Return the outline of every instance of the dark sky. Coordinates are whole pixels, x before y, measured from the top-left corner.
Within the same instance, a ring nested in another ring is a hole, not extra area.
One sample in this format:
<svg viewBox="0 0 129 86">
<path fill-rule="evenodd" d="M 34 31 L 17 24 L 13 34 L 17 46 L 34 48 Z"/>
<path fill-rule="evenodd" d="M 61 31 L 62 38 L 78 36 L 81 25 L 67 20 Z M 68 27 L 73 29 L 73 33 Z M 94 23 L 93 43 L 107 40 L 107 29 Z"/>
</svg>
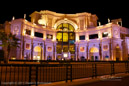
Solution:
<svg viewBox="0 0 129 86">
<path fill-rule="evenodd" d="M 27 3 L 29 5 L 24 5 L 23 3 L 17 4 L 16 2 L 16 5 L 12 4 L 7 7 L 0 6 L 0 23 L 4 23 L 6 20 L 9 21 L 12 19 L 12 16 L 15 16 L 15 18 L 23 18 L 24 14 L 27 14 L 27 20 L 31 20 L 30 19 L 29 15 L 33 12 L 36 11 L 47 10 L 54 11 L 59 13 L 72 14 L 82 12 L 90 12 L 88 13 L 96 14 L 97 15 L 99 19 L 97 20 L 101 22 L 101 24 L 106 24 L 108 20 L 107 20 L 108 18 L 113 19 L 122 18 L 123 24 L 124 27 L 128 27 L 129 29 L 129 22 L 128 24 L 129 20 L 129 9 L 128 5 L 122 6 L 122 4 L 118 4 L 116 5 L 110 6 L 110 4 L 106 5 L 107 6 L 102 5 L 101 7 L 100 4 L 98 8 L 98 6 L 94 6 L 94 7 L 90 5 L 90 7 L 87 2 L 84 6 L 84 3 L 83 6 L 73 5 L 75 6 L 71 5 L 69 7 L 69 4 L 64 4 L 66 5 L 60 4 L 55 6 L 55 3 L 54 5 L 50 5 L 50 2 L 49 4 L 45 3 L 40 3 L 39 1 L 38 5 L 34 5 L 30 3 L 29 4 Z"/>
</svg>

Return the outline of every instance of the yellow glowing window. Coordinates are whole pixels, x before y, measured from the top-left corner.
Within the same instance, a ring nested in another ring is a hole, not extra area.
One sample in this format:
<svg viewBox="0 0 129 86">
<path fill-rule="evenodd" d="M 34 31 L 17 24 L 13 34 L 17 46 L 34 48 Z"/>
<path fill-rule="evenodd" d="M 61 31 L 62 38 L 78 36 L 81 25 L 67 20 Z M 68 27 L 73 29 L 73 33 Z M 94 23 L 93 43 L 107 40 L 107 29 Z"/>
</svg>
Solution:
<svg viewBox="0 0 129 86">
<path fill-rule="evenodd" d="M 67 28 L 67 32 L 69 30 L 70 31 L 74 31 L 74 27 L 70 24 L 66 23 L 64 23 L 60 24 L 57 28 L 57 30 L 63 30 L 66 31 Z M 66 30 L 64 30 L 64 29 L 65 29 Z"/>
<path fill-rule="evenodd" d="M 63 33 L 63 42 L 68 42 L 68 33 Z"/>
<path fill-rule="evenodd" d="M 68 28 L 68 24 L 66 23 L 64 23 L 63 26 L 64 27 Z"/>
<path fill-rule="evenodd" d="M 68 33 L 63 33 L 63 42 L 68 42 Z M 62 33 L 57 33 L 57 39 L 58 41 L 62 41 Z"/>
<path fill-rule="evenodd" d="M 69 29 L 70 31 L 74 31 L 74 29 L 72 25 L 69 25 Z"/>
<path fill-rule="evenodd" d="M 62 41 L 62 33 L 57 33 L 57 39 L 58 41 Z"/>
<path fill-rule="evenodd" d="M 62 24 L 60 24 L 57 28 L 57 30 L 62 29 Z"/>
<path fill-rule="evenodd" d="M 73 33 L 69 33 L 69 38 L 70 40 L 74 40 L 75 36 L 74 38 L 75 34 Z"/>
</svg>

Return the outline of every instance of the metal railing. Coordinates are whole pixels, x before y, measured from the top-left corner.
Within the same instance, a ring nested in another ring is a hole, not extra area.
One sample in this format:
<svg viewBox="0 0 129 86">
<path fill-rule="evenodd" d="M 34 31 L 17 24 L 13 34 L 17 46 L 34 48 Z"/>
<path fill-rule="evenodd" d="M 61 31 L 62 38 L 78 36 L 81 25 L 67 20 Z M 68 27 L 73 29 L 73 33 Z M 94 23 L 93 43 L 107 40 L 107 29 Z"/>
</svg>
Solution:
<svg viewBox="0 0 129 86">
<path fill-rule="evenodd" d="M 73 79 L 86 78 L 90 77 L 95 78 L 98 76 L 107 75 L 112 75 L 120 73 L 129 73 L 129 62 L 121 61 L 123 62 L 95 62 L 75 63 L 71 63 L 53 64 L 0 64 L 0 86 L 6 86 L 11 85 L 9 86 L 20 85 L 29 85 L 27 86 L 34 85 L 43 84 L 55 82 L 61 81 L 65 81 L 67 82 L 68 80 L 72 81 Z"/>
</svg>

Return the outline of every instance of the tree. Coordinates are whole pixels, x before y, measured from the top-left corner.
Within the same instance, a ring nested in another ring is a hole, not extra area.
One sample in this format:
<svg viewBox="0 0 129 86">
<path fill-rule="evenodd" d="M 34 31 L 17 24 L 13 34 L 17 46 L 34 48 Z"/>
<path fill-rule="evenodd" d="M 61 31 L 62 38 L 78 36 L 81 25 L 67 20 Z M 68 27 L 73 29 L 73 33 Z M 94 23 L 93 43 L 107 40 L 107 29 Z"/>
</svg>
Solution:
<svg viewBox="0 0 129 86">
<path fill-rule="evenodd" d="M 15 48 L 19 47 L 19 42 L 18 44 L 19 39 L 15 37 L 17 36 L 12 34 L 13 33 L 6 34 L 6 33 L 1 31 L 0 34 L 0 40 L 2 41 L 2 45 L 1 43 L 0 46 L 2 46 L 5 52 L 4 61 L 6 63 L 8 63 L 8 59 L 10 58 L 10 52 L 11 48 Z"/>
</svg>

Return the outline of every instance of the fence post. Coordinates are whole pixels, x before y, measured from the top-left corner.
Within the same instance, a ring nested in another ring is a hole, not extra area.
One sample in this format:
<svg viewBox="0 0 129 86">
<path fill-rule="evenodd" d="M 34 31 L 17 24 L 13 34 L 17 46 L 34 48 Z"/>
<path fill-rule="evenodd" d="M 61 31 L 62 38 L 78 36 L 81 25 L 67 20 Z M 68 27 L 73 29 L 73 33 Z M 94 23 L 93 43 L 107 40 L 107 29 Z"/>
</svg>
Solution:
<svg viewBox="0 0 129 86">
<path fill-rule="evenodd" d="M 72 65 L 71 63 L 70 66 L 70 77 L 71 79 L 70 79 L 72 83 Z"/>
<path fill-rule="evenodd" d="M 1 84 L 2 76 L 2 67 L 1 65 L 0 77 L 0 86 L 3 84 Z"/>
<path fill-rule="evenodd" d="M 38 66 L 36 66 L 36 86 L 38 86 Z M 40 75 L 40 77 L 41 77 L 41 76 Z"/>
<path fill-rule="evenodd" d="M 93 75 L 92 73 L 92 78 L 94 78 L 95 77 L 96 79 L 97 75 L 97 65 L 96 64 L 92 64 L 92 71 Z"/>
<path fill-rule="evenodd" d="M 72 64 L 66 64 L 66 83 L 67 83 L 69 79 L 72 83 Z M 69 69 L 69 67 L 70 67 L 70 68 Z"/>
<path fill-rule="evenodd" d="M 31 86 L 31 69 L 32 69 L 30 65 L 29 67 L 29 86 Z"/>
<path fill-rule="evenodd" d="M 129 73 L 128 65 L 128 61 L 126 62 L 125 63 L 126 73 Z"/>
<path fill-rule="evenodd" d="M 66 84 L 68 80 L 68 65 L 66 63 Z"/>
<path fill-rule="evenodd" d="M 111 62 L 111 76 L 115 74 L 114 69 L 114 62 Z"/>
</svg>

